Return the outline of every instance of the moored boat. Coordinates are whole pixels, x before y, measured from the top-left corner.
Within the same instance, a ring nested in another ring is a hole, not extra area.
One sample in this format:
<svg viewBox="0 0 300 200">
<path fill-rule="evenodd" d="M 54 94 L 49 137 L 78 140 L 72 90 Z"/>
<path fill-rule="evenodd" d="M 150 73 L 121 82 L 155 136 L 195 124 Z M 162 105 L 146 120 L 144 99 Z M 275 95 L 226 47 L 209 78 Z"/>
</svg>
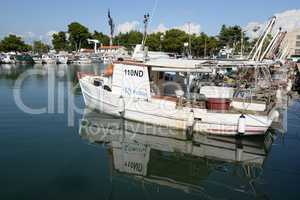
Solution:
<svg viewBox="0 0 300 200">
<path fill-rule="evenodd" d="M 57 57 L 57 63 L 60 64 L 67 64 L 69 61 L 69 59 L 67 55 L 62 54 L 58 54 Z"/>
<path fill-rule="evenodd" d="M 7 53 L 4 53 L 0 55 L 0 63 L 7 64 L 14 64 L 15 62 L 15 61 L 12 55 L 11 55 Z"/>
<path fill-rule="evenodd" d="M 79 81 L 84 99 L 86 105 L 108 114 L 135 121 L 164 126 L 172 128 L 186 130 L 191 133 L 194 132 L 202 132 L 211 134 L 226 135 L 235 135 L 239 134 L 248 135 L 256 135 L 265 134 L 277 114 L 276 108 L 272 100 L 273 93 L 268 94 L 269 98 L 266 99 L 265 93 L 256 94 L 250 89 L 232 88 L 233 91 L 230 97 L 223 97 L 211 95 L 198 93 L 199 94 L 191 98 L 189 79 L 188 73 L 209 73 L 213 70 L 205 66 L 201 67 L 202 63 L 193 66 L 177 68 L 172 65 L 166 66 L 156 66 L 152 63 L 122 62 L 115 62 L 114 65 L 110 65 L 104 74 L 100 76 L 94 75 L 78 74 Z M 176 74 L 173 77 L 165 72 L 172 72 Z"/>
<path fill-rule="evenodd" d="M 46 54 L 42 56 L 42 63 L 45 64 L 56 64 L 57 62 L 57 61 L 54 55 L 48 54 Z"/>
<path fill-rule="evenodd" d="M 36 55 L 32 57 L 33 60 L 35 64 L 42 64 L 43 63 L 42 56 Z"/>
<path fill-rule="evenodd" d="M 79 64 L 90 64 L 92 63 L 92 59 L 89 57 L 88 56 L 88 55 L 83 54 L 81 55 L 80 55 L 74 58 L 76 59 L 72 61 L 74 62 L 72 63 Z"/>
<path fill-rule="evenodd" d="M 25 64 L 30 64 L 34 63 L 34 61 L 32 57 L 28 54 L 20 54 L 15 56 L 16 63 Z"/>
</svg>

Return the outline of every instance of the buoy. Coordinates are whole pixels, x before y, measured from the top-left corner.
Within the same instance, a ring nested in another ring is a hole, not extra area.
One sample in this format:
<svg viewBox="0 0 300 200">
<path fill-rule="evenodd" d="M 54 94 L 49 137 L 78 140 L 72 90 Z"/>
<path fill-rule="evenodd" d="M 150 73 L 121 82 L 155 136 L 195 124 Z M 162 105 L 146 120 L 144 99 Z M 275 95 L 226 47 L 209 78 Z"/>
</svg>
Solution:
<svg viewBox="0 0 300 200">
<path fill-rule="evenodd" d="M 237 148 L 235 154 L 236 152 L 236 161 L 242 161 L 243 155 L 243 148 Z"/>
<path fill-rule="evenodd" d="M 238 133 L 241 134 L 245 134 L 246 130 L 246 118 L 243 114 L 239 117 L 238 126 Z"/>
</svg>

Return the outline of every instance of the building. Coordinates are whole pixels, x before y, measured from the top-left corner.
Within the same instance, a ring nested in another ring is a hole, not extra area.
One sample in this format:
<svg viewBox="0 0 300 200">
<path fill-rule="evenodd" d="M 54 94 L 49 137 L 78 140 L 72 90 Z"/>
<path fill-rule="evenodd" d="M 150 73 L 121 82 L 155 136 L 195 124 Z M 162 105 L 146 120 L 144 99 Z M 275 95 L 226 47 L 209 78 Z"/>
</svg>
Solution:
<svg viewBox="0 0 300 200">
<path fill-rule="evenodd" d="M 287 33 L 284 44 L 286 45 L 284 46 L 288 45 L 289 51 L 289 56 L 295 55 L 299 55 L 300 57 L 300 28 L 299 28 Z"/>
<path fill-rule="evenodd" d="M 81 48 L 80 51 L 80 53 L 84 53 L 88 54 L 95 53 L 95 50 L 93 49 L 89 49 Z"/>
<path fill-rule="evenodd" d="M 121 46 L 100 46 L 100 47 L 95 50 L 96 49 L 83 49 L 85 48 L 80 49 L 80 53 L 89 54 L 95 54 L 93 53 L 99 54 L 99 53 L 103 56 L 101 57 L 106 57 L 123 58 L 128 57 L 128 53 L 125 47 Z"/>
<path fill-rule="evenodd" d="M 100 53 L 107 54 L 111 54 L 122 53 L 126 52 L 126 51 L 125 47 L 121 46 L 114 45 L 112 46 L 100 46 L 99 49 Z"/>
</svg>

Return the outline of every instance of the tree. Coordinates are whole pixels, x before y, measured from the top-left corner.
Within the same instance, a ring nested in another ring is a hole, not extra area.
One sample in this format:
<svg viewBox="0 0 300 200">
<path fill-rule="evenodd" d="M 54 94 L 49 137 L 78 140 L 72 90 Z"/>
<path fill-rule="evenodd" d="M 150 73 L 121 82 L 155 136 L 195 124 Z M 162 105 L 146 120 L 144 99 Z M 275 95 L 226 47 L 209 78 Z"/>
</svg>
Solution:
<svg viewBox="0 0 300 200">
<path fill-rule="evenodd" d="M 33 44 L 33 50 L 34 52 L 39 54 L 46 53 L 48 52 L 50 48 L 49 47 L 46 43 L 45 45 L 42 41 L 34 41 Z"/>
<path fill-rule="evenodd" d="M 124 46 L 128 49 L 133 49 L 131 48 L 137 44 L 141 44 L 143 38 L 143 34 L 141 32 L 135 31 L 129 31 L 131 32 L 123 33 L 119 33 L 114 39 L 114 43 Z"/>
<path fill-rule="evenodd" d="M 62 51 L 67 50 L 68 46 L 68 42 L 67 40 L 66 33 L 62 31 L 61 31 L 57 33 L 54 33 L 52 36 L 52 44 L 55 50 L 58 51 Z"/>
<path fill-rule="evenodd" d="M 156 32 L 158 33 L 153 33 L 149 35 L 148 36 L 146 42 L 146 46 L 150 47 L 149 48 L 149 50 L 154 51 L 158 51 L 162 50 L 159 48 L 162 47 L 162 42 L 164 41 L 161 41 L 161 36 L 164 34 L 160 32 Z"/>
<path fill-rule="evenodd" d="M 198 57 L 204 56 L 205 53 L 207 53 L 206 46 L 206 45 L 208 42 L 208 38 L 209 38 L 205 33 L 201 33 L 199 36 L 193 35 L 192 36 L 191 47 L 192 55 Z"/>
<path fill-rule="evenodd" d="M 113 38 L 113 43 L 116 44 L 124 46 L 127 48 L 129 46 L 128 43 L 128 33 L 119 33 L 118 35 Z"/>
<path fill-rule="evenodd" d="M 234 48 L 235 52 L 236 53 L 240 52 L 241 48 L 241 39 L 243 36 L 243 42 L 244 50 L 248 50 L 250 48 L 248 48 L 250 44 L 249 41 L 249 37 L 246 36 L 243 31 L 241 27 L 237 25 L 233 26 L 230 26 L 226 27 L 226 25 L 222 25 L 218 38 L 219 38 L 219 47 L 221 48 L 225 46 L 229 47 L 230 48 Z"/>
<path fill-rule="evenodd" d="M 181 53 L 183 52 L 184 43 L 187 42 L 189 37 L 187 33 L 181 30 L 177 29 L 172 29 L 167 31 L 166 31 L 163 43 L 163 50 L 168 52 Z"/>
<path fill-rule="evenodd" d="M 143 34 L 141 32 L 135 31 L 131 31 L 130 33 L 129 31 L 128 38 L 128 45 L 132 46 L 131 47 L 136 45 L 137 44 L 141 44 L 143 39 Z"/>
<path fill-rule="evenodd" d="M 87 39 L 91 37 L 91 35 L 89 32 L 88 28 L 87 28 L 79 23 L 78 22 L 74 22 L 68 25 L 69 40 L 71 44 L 72 50 L 76 50 L 77 51 L 81 49 L 82 48 L 89 47 L 89 45 L 87 41 Z"/>
<path fill-rule="evenodd" d="M 209 37 L 208 39 L 206 49 L 207 47 L 207 55 L 211 55 L 210 56 L 214 55 L 219 51 L 218 47 L 220 46 L 219 43 L 219 42 L 216 37 Z"/>
<path fill-rule="evenodd" d="M 14 51 L 15 52 L 26 52 L 31 50 L 31 46 L 26 44 L 25 43 L 22 39 L 22 38 L 15 35 L 10 34 L 10 35 L 4 38 L 0 43 L 0 50 L 6 52 Z"/>
<path fill-rule="evenodd" d="M 241 27 L 236 25 L 234 26 L 225 27 L 227 26 L 223 24 L 219 34 L 219 38 L 220 44 L 222 47 L 227 46 L 231 48 L 235 47 L 238 42 L 240 42 L 241 38 L 242 31 Z"/>
<path fill-rule="evenodd" d="M 97 40 L 103 45 L 109 45 L 110 38 L 108 38 L 110 37 L 106 35 L 101 32 L 94 31 L 93 36 L 92 34 L 92 38 Z"/>
</svg>

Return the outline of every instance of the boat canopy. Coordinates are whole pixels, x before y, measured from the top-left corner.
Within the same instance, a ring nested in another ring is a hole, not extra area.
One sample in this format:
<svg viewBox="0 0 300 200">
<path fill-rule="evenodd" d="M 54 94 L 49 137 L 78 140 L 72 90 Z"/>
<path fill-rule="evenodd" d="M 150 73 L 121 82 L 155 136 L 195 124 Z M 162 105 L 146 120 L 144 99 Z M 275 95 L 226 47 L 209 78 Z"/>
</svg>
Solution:
<svg viewBox="0 0 300 200">
<path fill-rule="evenodd" d="M 152 71 L 178 72 L 204 72 L 211 73 L 215 67 L 222 68 L 243 67 L 252 67 L 273 64 L 271 63 L 267 63 L 252 61 L 242 61 L 234 60 L 236 61 L 230 60 L 199 60 L 177 59 L 156 59 L 154 60 L 146 61 L 144 64 L 149 67 L 152 67 Z"/>
<path fill-rule="evenodd" d="M 152 71 L 156 71 L 175 72 L 212 72 L 212 69 L 204 66 L 207 61 L 203 60 L 199 60 L 171 59 L 157 59 L 155 60 L 151 60 L 144 63 L 147 66 L 152 67 Z"/>
</svg>

